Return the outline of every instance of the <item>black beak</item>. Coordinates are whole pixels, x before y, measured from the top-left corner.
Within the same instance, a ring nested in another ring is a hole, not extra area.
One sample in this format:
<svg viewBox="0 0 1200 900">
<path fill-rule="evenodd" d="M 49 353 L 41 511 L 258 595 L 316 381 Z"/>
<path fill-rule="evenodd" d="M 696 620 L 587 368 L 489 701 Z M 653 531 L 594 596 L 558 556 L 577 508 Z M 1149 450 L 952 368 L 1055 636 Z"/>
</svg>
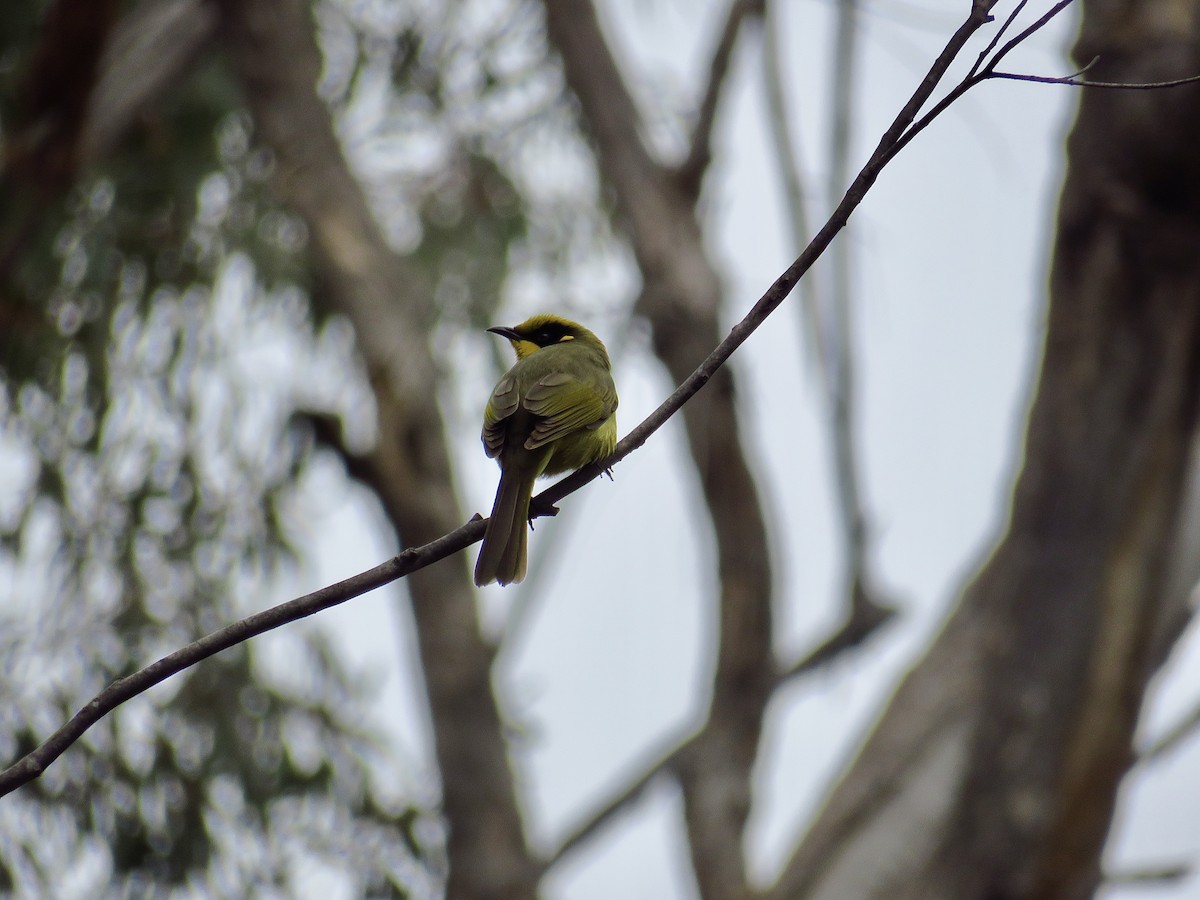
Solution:
<svg viewBox="0 0 1200 900">
<path fill-rule="evenodd" d="M 494 333 L 507 338 L 511 341 L 519 341 L 524 339 L 514 328 L 508 327 L 492 327 L 485 330 L 491 333 Z"/>
</svg>

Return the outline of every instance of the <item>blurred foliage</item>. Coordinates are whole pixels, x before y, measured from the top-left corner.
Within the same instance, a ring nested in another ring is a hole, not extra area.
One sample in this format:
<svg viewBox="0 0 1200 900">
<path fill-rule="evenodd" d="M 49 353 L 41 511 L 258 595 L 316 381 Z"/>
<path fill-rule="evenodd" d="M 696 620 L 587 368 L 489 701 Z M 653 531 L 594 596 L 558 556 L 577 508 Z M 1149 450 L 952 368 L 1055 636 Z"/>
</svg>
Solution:
<svg viewBox="0 0 1200 900">
<path fill-rule="evenodd" d="M 262 595 L 305 560 L 293 509 L 315 448 L 295 412 L 337 415 L 349 430 L 370 433 L 372 399 L 345 322 L 310 280 L 305 223 L 272 199 L 273 155 L 255 143 L 252 126 L 219 53 L 199 60 L 185 82 L 146 112 L 112 156 L 66 183 L 43 181 L 14 154 L 43 110 L 28 109 L 30 67 L 47 37 L 38 24 L 53 2 L 21 2 L 0 19 L 0 492 L 0 765 L 30 750 L 108 683 L 247 612 L 234 598 Z M 109 715 L 32 784 L 0 800 L 0 893 L 241 896 L 297 894 L 297 881 L 332 873 L 360 896 L 430 896 L 439 882 L 441 825 L 424 807 L 434 798 L 399 796 L 396 751 L 364 724 L 377 720 L 370 683 L 342 663 L 316 627 L 286 629 L 286 672 L 262 663 L 261 640 L 200 665 Z M 609 248 L 606 217 L 570 170 L 586 157 L 559 99 L 561 84 L 529 2 L 407 5 L 329 0 L 313 6 L 326 66 L 320 87 L 335 113 L 347 151 L 390 241 L 425 275 L 433 340 L 452 340 L 505 319 L 496 309 L 514 289 L 570 309 L 574 268 Z M 545 169 L 557 145 L 567 178 Z"/>
</svg>

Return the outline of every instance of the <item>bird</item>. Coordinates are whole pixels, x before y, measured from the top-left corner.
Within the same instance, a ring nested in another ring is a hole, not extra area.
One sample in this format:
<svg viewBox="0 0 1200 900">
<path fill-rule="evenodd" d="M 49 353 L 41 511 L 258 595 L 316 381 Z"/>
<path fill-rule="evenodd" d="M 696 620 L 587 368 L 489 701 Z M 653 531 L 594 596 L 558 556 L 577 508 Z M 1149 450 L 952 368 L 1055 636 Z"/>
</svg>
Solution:
<svg viewBox="0 0 1200 900">
<path fill-rule="evenodd" d="M 577 469 L 610 456 L 616 447 L 618 398 L 607 351 L 601 340 L 584 326 L 556 315 L 541 313 L 514 327 L 493 327 L 486 330 L 508 339 L 518 360 L 496 385 L 486 405 L 481 436 L 486 455 L 497 460 L 502 473 L 474 572 L 475 585 L 482 586 L 495 582 L 504 585 L 522 581 L 526 574 L 530 502 L 536 478 Z"/>
</svg>

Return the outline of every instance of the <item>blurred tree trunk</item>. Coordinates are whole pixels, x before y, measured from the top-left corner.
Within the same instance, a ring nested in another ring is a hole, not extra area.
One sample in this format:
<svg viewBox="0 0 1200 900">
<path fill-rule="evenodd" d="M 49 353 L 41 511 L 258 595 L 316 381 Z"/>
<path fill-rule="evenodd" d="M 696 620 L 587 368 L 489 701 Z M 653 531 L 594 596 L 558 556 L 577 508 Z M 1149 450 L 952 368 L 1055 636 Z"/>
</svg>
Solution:
<svg viewBox="0 0 1200 900">
<path fill-rule="evenodd" d="M 355 466 L 375 490 L 404 547 L 421 545 L 457 528 L 464 519 L 455 491 L 427 330 L 433 319 L 428 290 L 386 243 L 357 182 L 347 167 L 326 105 L 315 90 L 321 65 L 308 0 L 228 0 L 222 3 L 227 50 L 243 83 L 260 137 L 277 155 L 279 197 L 307 221 L 318 280 L 329 301 L 353 322 L 375 394 L 379 427 L 375 448 Z M 448 827 L 449 898 L 517 898 L 534 896 L 540 871 L 527 851 L 499 711 L 490 687 L 491 654 L 478 629 L 473 587 L 461 553 L 408 577 L 442 786 L 442 808 Z"/>
<path fill-rule="evenodd" d="M 1095 891 L 1118 788 L 1133 758 L 1133 737 L 1145 689 L 1188 617 L 1187 585 L 1172 578 L 1176 558 L 1194 551 L 1177 540 L 1195 427 L 1200 364 L 1200 86 L 1156 91 L 1085 90 L 1068 149 L 1069 159 L 1054 251 L 1046 345 L 1008 530 L 929 652 L 910 674 L 787 866 L 773 894 L 779 900 L 881 896 L 912 898 L 1083 898 Z M 1200 72 L 1200 3 L 1168 0 L 1088 0 L 1074 58 L 1081 66 L 1098 57 L 1088 77 L 1107 82 L 1156 82 Z"/>
</svg>

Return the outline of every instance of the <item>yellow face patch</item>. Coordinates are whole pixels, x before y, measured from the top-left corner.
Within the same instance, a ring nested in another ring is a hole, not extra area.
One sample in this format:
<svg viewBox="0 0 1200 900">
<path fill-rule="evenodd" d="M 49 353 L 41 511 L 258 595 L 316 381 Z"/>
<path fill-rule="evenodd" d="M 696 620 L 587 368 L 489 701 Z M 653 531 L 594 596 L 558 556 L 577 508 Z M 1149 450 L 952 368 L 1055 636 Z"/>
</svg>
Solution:
<svg viewBox="0 0 1200 900">
<path fill-rule="evenodd" d="M 573 335 L 566 334 L 560 338 L 559 342 L 572 341 L 575 339 Z"/>
<path fill-rule="evenodd" d="M 517 355 L 518 359 L 524 359 L 541 348 L 537 343 L 527 340 L 511 340 L 511 343 Z"/>
</svg>

